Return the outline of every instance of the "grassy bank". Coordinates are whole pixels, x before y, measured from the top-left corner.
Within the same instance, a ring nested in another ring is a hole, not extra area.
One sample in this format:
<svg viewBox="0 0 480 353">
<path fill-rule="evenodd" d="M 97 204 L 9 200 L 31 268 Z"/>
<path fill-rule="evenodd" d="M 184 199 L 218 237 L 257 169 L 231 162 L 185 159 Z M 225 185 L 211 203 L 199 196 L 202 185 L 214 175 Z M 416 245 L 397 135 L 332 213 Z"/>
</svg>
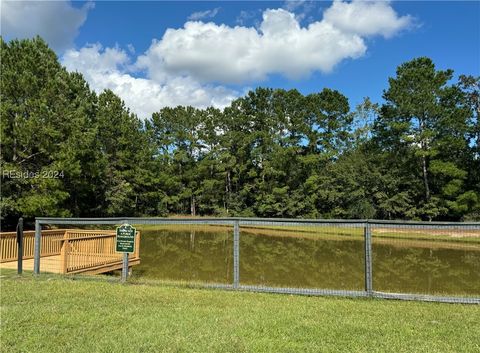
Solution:
<svg viewBox="0 0 480 353">
<path fill-rule="evenodd" d="M 457 229 L 451 229 L 443 230 L 424 228 L 373 228 L 372 233 L 375 239 L 418 240 L 427 241 L 450 242 L 480 244 L 480 230 L 476 229 L 469 229 L 465 230 Z M 247 226 L 243 225 L 240 231 L 275 236 L 291 236 L 315 239 L 327 237 L 341 239 L 347 237 L 363 238 L 363 228 L 359 227 L 331 226 Z M 232 226 L 212 225 L 197 225 L 180 224 L 176 225 L 137 225 L 137 230 L 150 231 L 154 230 L 201 231 L 223 231 L 227 229 L 233 230 Z"/>
<path fill-rule="evenodd" d="M 395 241 L 425 241 L 442 243 L 440 247 L 444 247 L 445 242 L 464 244 L 468 244 L 468 248 L 477 249 L 480 242 L 480 229 L 445 228 L 444 230 L 419 226 L 419 227 L 392 228 L 384 227 L 380 228 L 372 227 L 373 240 L 380 239 L 391 239 Z M 351 238 L 363 239 L 363 233 L 364 231 L 362 227 L 350 227 L 342 225 L 335 226 L 305 225 L 286 226 L 266 225 L 241 225 L 241 232 L 245 232 L 273 236 L 285 236 L 298 237 L 310 239 L 326 238 L 334 240 L 343 240 Z M 224 232 L 227 229 L 233 232 L 233 227 L 230 225 L 217 225 L 197 224 L 199 225 L 186 224 L 146 225 L 134 224 L 137 230 L 144 231 L 164 230 L 189 231 Z M 90 229 L 115 230 L 117 225 L 73 225 L 67 228 L 85 229 Z"/>
<path fill-rule="evenodd" d="M 480 231 L 476 230 L 471 230 L 465 231 L 452 229 L 450 233 L 433 229 L 414 229 L 410 230 L 406 229 L 373 229 L 373 244 L 385 244 L 396 247 L 401 247 L 439 249 L 454 249 L 480 251 Z M 241 233 L 248 233 L 266 236 L 277 237 L 290 237 L 315 240 L 319 239 L 323 240 L 344 241 L 356 240 L 363 241 L 364 237 L 363 228 L 315 226 L 241 226 Z M 164 231 L 193 232 L 224 232 L 228 230 L 233 234 L 233 226 L 211 225 L 197 225 L 179 224 L 177 225 L 136 225 L 137 229 L 143 232 Z"/>
<path fill-rule="evenodd" d="M 311 297 L 234 292 L 153 285 L 124 285 L 100 278 L 75 280 L 52 276 L 45 276 L 35 279 L 27 275 L 22 278 L 4 272 L 1 279 L 1 352 L 252 352 L 479 352 L 480 321 L 480 306 L 377 300 Z"/>
</svg>

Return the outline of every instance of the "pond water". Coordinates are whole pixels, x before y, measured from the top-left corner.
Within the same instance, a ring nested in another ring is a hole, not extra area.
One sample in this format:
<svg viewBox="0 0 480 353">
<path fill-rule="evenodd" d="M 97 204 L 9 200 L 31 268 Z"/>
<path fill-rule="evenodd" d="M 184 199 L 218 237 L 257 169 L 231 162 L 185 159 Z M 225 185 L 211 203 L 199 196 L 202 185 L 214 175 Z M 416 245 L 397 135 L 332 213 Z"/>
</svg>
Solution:
<svg viewBox="0 0 480 353">
<path fill-rule="evenodd" d="M 301 237 L 289 234 L 263 231 L 257 233 L 250 231 L 240 233 L 240 283 L 246 285 L 259 285 L 283 287 L 359 290 L 364 289 L 364 244 L 361 236 L 329 236 Z M 436 243 L 433 247 L 431 241 L 406 241 L 378 239 L 373 239 L 373 280 L 374 290 L 389 292 L 464 295 L 480 296 L 480 244 L 468 244 L 464 247 L 457 242 L 453 247 L 446 242 Z M 140 252 L 141 264 L 134 267 L 134 276 L 153 279 L 231 284 L 233 280 L 233 230 L 226 228 L 185 230 L 172 228 L 168 229 L 142 231 Z"/>
</svg>

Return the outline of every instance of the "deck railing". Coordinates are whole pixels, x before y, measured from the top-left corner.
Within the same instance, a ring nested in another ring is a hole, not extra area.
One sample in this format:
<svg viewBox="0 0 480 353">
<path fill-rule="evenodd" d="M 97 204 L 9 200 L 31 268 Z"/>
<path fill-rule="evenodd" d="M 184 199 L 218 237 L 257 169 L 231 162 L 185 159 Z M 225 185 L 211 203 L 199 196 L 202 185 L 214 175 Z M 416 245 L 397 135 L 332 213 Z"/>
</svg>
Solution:
<svg viewBox="0 0 480 353">
<path fill-rule="evenodd" d="M 85 269 L 92 269 L 110 264 L 122 262 L 122 253 L 115 252 L 115 241 L 116 235 L 114 231 L 95 231 L 73 230 L 68 230 L 60 241 L 62 245 L 60 255 L 62 273 L 73 273 L 80 272 Z M 140 232 L 137 232 L 135 239 L 136 242 L 135 251 L 132 255 L 132 260 L 139 258 Z"/>
<path fill-rule="evenodd" d="M 86 269 L 93 269 L 122 261 L 122 253 L 115 252 L 115 240 L 116 236 L 115 231 L 106 230 L 56 229 L 54 230 L 43 230 L 41 240 L 41 257 L 60 255 L 60 268 L 62 273 L 76 273 Z M 18 249 L 16 237 L 16 232 L 4 232 L 0 234 L 0 263 L 16 261 L 18 257 Z M 35 231 L 24 231 L 24 248 L 23 259 L 30 259 L 34 258 L 34 253 Z M 140 236 L 140 232 L 136 232 L 135 251 L 131 256 L 131 260 L 139 259 Z"/>
<path fill-rule="evenodd" d="M 59 255 L 61 250 L 61 244 L 57 240 L 63 239 L 66 229 L 57 229 L 55 230 L 45 230 L 41 233 L 43 234 L 41 248 L 41 257 Z M 0 263 L 14 261 L 18 259 L 18 249 L 16 237 L 16 232 L 2 232 L 0 235 Z M 34 257 L 34 253 L 35 231 L 24 231 L 23 255 L 23 259 L 30 259 Z"/>
</svg>

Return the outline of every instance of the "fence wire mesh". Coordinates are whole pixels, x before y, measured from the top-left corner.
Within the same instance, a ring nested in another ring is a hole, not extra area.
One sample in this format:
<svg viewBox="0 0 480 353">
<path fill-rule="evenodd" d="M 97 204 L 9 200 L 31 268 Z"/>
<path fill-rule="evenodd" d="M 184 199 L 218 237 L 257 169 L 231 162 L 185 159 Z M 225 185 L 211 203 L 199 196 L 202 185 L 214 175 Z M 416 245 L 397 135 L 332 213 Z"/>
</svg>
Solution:
<svg viewBox="0 0 480 353">
<path fill-rule="evenodd" d="M 480 297 L 480 230 L 479 226 L 456 224 L 458 225 L 400 224 L 380 224 L 372 224 L 373 284 L 375 291 L 387 294 L 401 294 L 424 295 L 442 297 L 459 297 L 466 301 Z"/>
<path fill-rule="evenodd" d="M 362 291 L 364 287 L 364 250 L 365 246 L 363 230 L 359 224 L 316 224 L 278 225 L 272 222 L 254 225 L 241 225 L 240 230 L 240 283 L 248 286 L 271 287 L 284 287 L 299 289 L 352 290 Z"/>
<path fill-rule="evenodd" d="M 356 296 L 480 304 L 480 223 L 425 223 L 372 221 L 261 219 L 238 218 L 192 219 L 134 218 L 74 219 L 39 218 L 36 222 L 37 231 L 24 231 L 24 271 L 39 273 L 57 273 L 69 275 L 106 274 L 119 277 L 122 266 L 122 254 L 115 251 L 115 228 L 125 223 L 133 225 L 137 231 L 135 253 L 130 254 L 129 261 L 133 280 L 175 283 L 249 291 L 314 295 Z M 11 234 L 1 233 L 1 268 L 15 267 L 16 253 Z"/>
<path fill-rule="evenodd" d="M 141 231 L 140 253 L 141 260 L 139 265 L 133 268 L 133 278 L 141 280 L 188 283 L 193 284 L 233 285 L 233 225 L 184 224 L 183 223 L 172 224 L 146 225 L 134 224 L 137 230 Z"/>
</svg>

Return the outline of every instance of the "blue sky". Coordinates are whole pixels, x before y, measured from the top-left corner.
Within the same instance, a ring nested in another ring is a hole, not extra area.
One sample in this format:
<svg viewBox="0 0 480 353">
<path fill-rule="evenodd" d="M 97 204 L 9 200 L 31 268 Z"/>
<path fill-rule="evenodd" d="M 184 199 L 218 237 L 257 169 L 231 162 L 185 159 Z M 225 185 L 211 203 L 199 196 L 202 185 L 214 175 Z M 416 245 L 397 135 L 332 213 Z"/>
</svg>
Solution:
<svg viewBox="0 0 480 353">
<path fill-rule="evenodd" d="M 439 69 L 451 68 L 458 74 L 480 75 L 480 2 L 414 1 L 372 3 L 368 2 L 264 2 L 198 2 L 69 2 L 52 3 L 16 3 L 2 2 L 2 36 L 7 39 L 41 34 L 55 50 L 68 69 L 81 71 L 96 91 L 109 87 L 122 97 L 133 111 L 144 117 L 166 105 L 187 104 L 203 107 L 210 104 L 222 107 L 247 90 L 259 86 L 288 89 L 295 88 L 306 94 L 319 91 L 325 87 L 337 89 L 348 97 L 352 108 L 366 96 L 380 103 L 382 92 L 387 86 L 388 77 L 393 76 L 398 65 L 415 57 L 427 56 L 433 59 Z M 344 15 L 350 10 L 351 16 Z"/>
</svg>

